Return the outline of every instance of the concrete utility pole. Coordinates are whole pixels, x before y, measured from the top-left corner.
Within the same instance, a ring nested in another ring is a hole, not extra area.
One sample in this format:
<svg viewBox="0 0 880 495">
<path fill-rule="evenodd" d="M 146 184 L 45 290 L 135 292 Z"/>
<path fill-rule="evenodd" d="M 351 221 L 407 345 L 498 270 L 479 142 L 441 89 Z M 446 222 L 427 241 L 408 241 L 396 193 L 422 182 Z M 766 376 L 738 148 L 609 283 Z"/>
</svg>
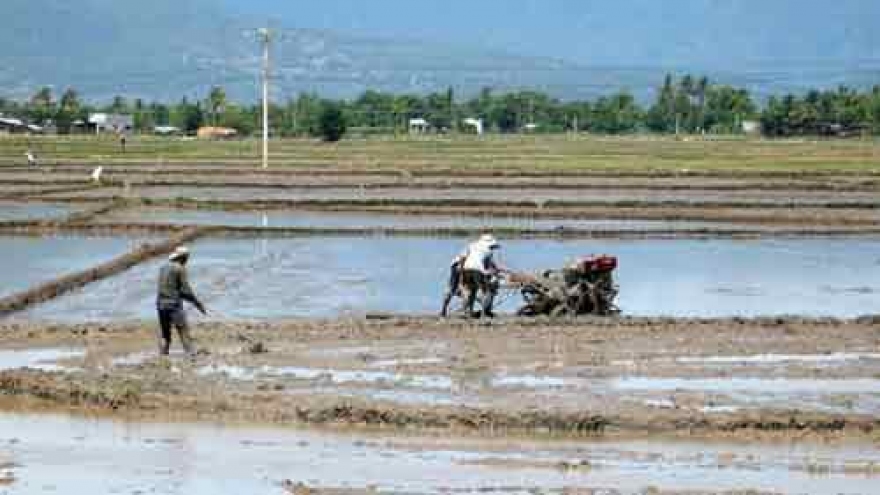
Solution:
<svg viewBox="0 0 880 495">
<path fill-rule="evenodd" d="M 262 168 L 268 169 L 268 151 L 269 129 L 269 89 L 270 67 L 270 47 L 272 34 L 269 28 L 262 28 L 258 30 L 258 35 L 263 47 L 262 96 L 263 116 Z"/>
</svg>

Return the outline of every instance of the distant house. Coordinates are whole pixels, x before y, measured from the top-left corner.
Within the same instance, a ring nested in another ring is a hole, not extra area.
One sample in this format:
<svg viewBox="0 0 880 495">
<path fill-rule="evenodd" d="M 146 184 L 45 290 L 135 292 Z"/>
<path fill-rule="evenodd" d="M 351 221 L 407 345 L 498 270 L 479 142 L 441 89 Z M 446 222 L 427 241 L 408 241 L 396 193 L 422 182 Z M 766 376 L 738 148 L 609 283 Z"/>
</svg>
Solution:
<svg viewBox="0 0 880 495">
<path fill-rule="evenodd" d="M 423 118 L 414 118 L 409 120 L 409 132 L 412 134 L 422 134 L 427 132 L 431 129 L 431 125 L 428 121 Z"/>
<path fill-rule="evenodd" d="M 22 120 L 16 118 L 8 117 L 4 117 L 0 116 L 0 132 L 8 134 L 13 133 L 24 132 L 27 128 L 25 124 Z"/>
<path fill-rule="evenodd" d="M 0 133 L 9 134 L 15 133 L 42 134 L 47 130 L 44 127 L 33 124 L 29 124 L 20 119 L 11 117 L 4 117 L 0 116 Z"/>
<path fill-rule="evenodd" d="M 540 126 L 536 123 L 528 123 L 523 126 L 523 130 L 526 132 L 534 132 L 538 130 Z"/>
<path fill-rule="evenodd" d="M 88 118 L 88 124 L 89 128 L 94 130 L 97 135 L 103 132 L 118 133 L 124 133 L 131 132 L 134 128 L 134 120 L 133 116 L 129 115 L 105 113 L 91 113 Z"/>
<path fill-rule="evenodd" d="M 743 120 L 741 126 L 742 124 L 742 131 L 746 134 L 753 135 L 761 133 L 761 127 L 760 122 L 751 120 Z"/>
<path fill-rule="evenodd" d="M 200 127 L 197 132 L 197 137 L 200 139 L 228 139 L 235 138 L 238 134 L 237 130 L 231 128 L 221 127 L 208 127 Z"/>
<path fill-rule="evenodd" d="M 478 135 L 482 135 L 484 131 L 484 125 L 482 119 L 470 118 L 465 118 L 462 123 L 465 127 L 471 129 Z"/>
<path fill-rule="evenodd" d="M 181 129 L 177 127 L 168 125 L 162 126 L 155 126 L 153 130 L 154 134 L 158 135 L 167 136 L 176 135 L 181 134 Z"/>
</svg>

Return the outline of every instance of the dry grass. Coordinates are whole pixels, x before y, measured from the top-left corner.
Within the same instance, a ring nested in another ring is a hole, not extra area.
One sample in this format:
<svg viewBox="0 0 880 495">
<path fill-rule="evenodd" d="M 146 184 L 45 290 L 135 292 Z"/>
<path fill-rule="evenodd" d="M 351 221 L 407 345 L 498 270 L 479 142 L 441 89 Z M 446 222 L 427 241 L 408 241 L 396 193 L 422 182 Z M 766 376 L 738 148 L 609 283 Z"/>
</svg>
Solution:
<svg viewBox="0 0 880 495">
<path fill-rule="evenodd" d="M 717 171 L 880 171 L 880 140 L 766 140 L 739 138 L 688 138 L 680 140 L 650 136 L 604 137 L 592 136 L 498 136 L 478 137 L 457 136 L 453 137 L 383 137 L 347 140 L 332 146 L 310 140 L 276 140 L 271 143 L 272 166 L 299 167 L 328 167 L 365 170 L 380 168 L 419 170 L 423 169 L 541 171 L 605 170 L 639 171 L 662 170 Z M 7 164 L 23 164 L 25 149 L 34 149 L 43 163 L 200 163 L 254 165 L 259 163 L 260 143 L 255 140 L 208 142 L 174 138 L 136 137 L 129 139 L 127 152 L 123 155 L 115 139 L 90 137 L 36 137 L 0 136 L 0 162 Z"/>
</svg>

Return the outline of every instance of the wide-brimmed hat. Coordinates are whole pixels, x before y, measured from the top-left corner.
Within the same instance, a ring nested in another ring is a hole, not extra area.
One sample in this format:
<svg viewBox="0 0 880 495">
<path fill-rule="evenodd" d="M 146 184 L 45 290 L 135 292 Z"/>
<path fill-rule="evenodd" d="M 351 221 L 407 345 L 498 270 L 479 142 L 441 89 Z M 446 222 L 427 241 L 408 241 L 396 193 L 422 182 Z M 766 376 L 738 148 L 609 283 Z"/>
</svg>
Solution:
<svg viewBox="0 0 880 495">
<path fill-rule="evenodd" d="M 496 249 L 500 248 L 500 244 L 494 236 L 490 234 L 485 234 L 480 237 L 479 242 L 487 246 L 492 249 Z"/>
<path fill-rule="evenodd" d="M 178 260 L 185 257 L 188 257 L 190 253 L 187 247 L 183 246 L 178 246 L 169 256 L 169 260 L 173 261 Z"/>
</svg>

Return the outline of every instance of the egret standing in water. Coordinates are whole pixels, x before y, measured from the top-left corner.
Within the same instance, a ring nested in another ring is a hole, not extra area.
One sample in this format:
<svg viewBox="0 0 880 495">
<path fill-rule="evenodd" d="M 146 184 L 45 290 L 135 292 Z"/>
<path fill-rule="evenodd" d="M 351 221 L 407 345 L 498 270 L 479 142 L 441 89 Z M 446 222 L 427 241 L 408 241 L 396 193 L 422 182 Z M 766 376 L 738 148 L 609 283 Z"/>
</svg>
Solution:
<svg viewBox="0 0 880 495">
<path fill-rule="evenodd" d="M 103 172 L 103 168 L 102 166 L 98 166 L 98 167 L 94 169 L 91 175 L 92 181 L 96 184 L 100 184 L 101 182 L 101 177 Z"/>
<path fill-rule="evenodd" d="M 37 165 L 37 161 L 35 156 L 32 150 L 28 149 L 26 153 L 26 157 L 27 159 L 28 165 L 32 167 L 36 167 Z"/>
</svg>

